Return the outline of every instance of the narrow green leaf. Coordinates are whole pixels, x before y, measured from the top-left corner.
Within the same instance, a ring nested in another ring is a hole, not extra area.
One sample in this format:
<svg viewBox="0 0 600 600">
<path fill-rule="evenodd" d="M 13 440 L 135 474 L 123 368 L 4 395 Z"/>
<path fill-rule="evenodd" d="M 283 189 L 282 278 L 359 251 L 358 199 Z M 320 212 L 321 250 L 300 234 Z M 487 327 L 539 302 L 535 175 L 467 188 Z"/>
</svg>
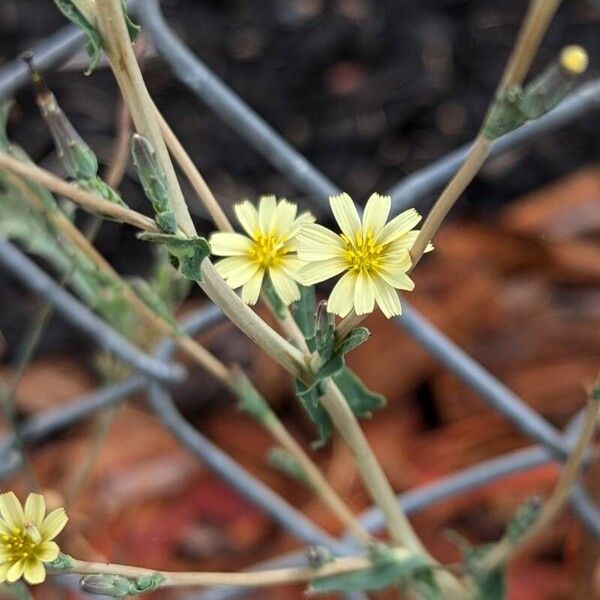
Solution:
<svg viewBox="0 0 600 600">
<path fill-rule="evenodd" d="M 165 233 L 143 232 L 136 236 L 142 240 L 164 245 L 176 262 L 176 266 L 181 275 L 194 281 L 202 281 L 201 267 L 202 263 L 210 254 L 210 247 L 207 241 L 201 237 L 191 237 L 187 238 Z"/>
<path fill-rule="evenodd" d="M 281 447 L 274 447 L 269 450 L 267 457 L 267 461 L 269 465 L 285 474 L 291 478 L 301 483 L 308 488 L 312 488 L 312 486 L 304 471 L 293 455 L 288 451 Z"/>
<path fill-rule="evenodd" d="M 86 35 L 86 51 L 89 57 L 90 61 L 88 68 L 84 74 L 89 75 L 96 69 L 99 61 L 102 45 L 100 34 L 83 16 L 76 7 L 71 0 L 54 0 L 55 4 L 63 15 L 67 19 L 82 29 Z"/>
<path fill-rule="evenodd" d="M 334 381 L 344 396 L 356 418 L 368 418 L 372 416 L 373 411 L 383 408 L 387 402 L 383 395 L 370 391 L 355 373 L 347 367 L 346 367 L 333 376 Z"/>
<path fill-rule="evenodd" d="M 300 285 L 301 299 L 295 302 L 290 305 L 290 310 L 294 319 L 298 325 L 311 349 L 312 350 L 311 346 L 309 342 L 314 341 L 316 332 L 315 321 L 315 292 L 314 287 L 308 287 Z"/>
<path fill-rule="evenodd" d="M 302 406 L 311 420 L 316 425 L 318 435 L 317 439 L 312 442 L 312 447 L 316 449 L 323 447 L 330 438 L 332 431 L 332 423 L 328 413 L 321 404 L 320 399 L 320 384 L 314 385 L 310 387 L 305 386 L 300 380 L 294 380 L 295 392 Z"/>
<path fill-rule="evenodd" d="M 270 306 L 279 319 L 285 319 L 287 312 L 287 306 L 281 299 L 277 293 L 269 276 L 264 279 L 262 290 L 266 296 Z"/>
<path fill-rule="evenodd" d="M 413 554 L 403 559 L 394 558 L 375 561 L 373 566 L 362 570 L 314 579 L 309 586 L 309 593 L 315 593 L 349 592 L 358 590 L 367 591 L 381 590 L 401 584 L 416 573 L 427 568 L 426 559 L 420 555 Z"/>
</svg>

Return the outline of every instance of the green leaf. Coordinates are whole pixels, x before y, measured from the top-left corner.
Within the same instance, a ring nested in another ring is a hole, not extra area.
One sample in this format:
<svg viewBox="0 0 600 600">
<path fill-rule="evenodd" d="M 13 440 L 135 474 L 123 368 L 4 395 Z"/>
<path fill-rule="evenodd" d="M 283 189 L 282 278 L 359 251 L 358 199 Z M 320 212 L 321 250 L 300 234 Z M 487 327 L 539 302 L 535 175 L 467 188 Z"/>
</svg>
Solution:
<svg viewBox="0 0 600 600">
<path fill-rule="evenodd" d="M 370 391 L 353 371 L 346 367 L 332 377 L 334 381 L 346 399 L 352 411 L 357 418 L 369 418 L 375 410 L 385 407 L 387 402 L 383 395 Z"/>
<path fill-rule="evenodd" d="M 299 285 L 301 296 L 300 300 L 290 305 L 290 311 L 293 317 L 303 334 L 311 351 L 315 349 L 310 344 L 314 345 L 314 339 L 316 334 L 315 311 L 315 294 L 314 287 L 308 287 Z"/>
<path fill-rule="evenodd" d="M 324 577 L 317 577 L 310 584 L 308 593 L 325 593 L 358 591 L 356 590 L 371 591 L 380 590 L 399 585 L 428 567 L 426 559 L 422 555 L 413 554 L 402 558 L 396 557 L 391 551 L 384 557 L 374 558 L 374 565 L 366 569 Z"/>
<path fill-rule="evenodd" d="M 273 414 L 272 410 L 262 395 L 256 389 L 245 373 L 238 369 L 232 370 L 233 379 L 233 383 L 238 400 L 237 405 L 238 409 L 248 414 L 258 422 L 264 425 L 272 418 Z"/>
<path fill-rule="evenodd" d="M 94 176 L 89 179 L 82 179 L 76 180 L 79 186 L 98 195 L 104 199 L 121 206 L 127 208 L 127 204 L 123 201 L 119 193 L 107 184 L 98 176 Z"/>
<path fill-rule="evenodd" d="M 130 39 L 132 43 L 136 41 L 137 37 L 141 31 L 141 26 L 133 22 L 127 11 L 125 0 L 122 0 L 122 6 L 124 17 L 125 22 L 128 32 Z"/>
<path fill-rule="evenodd" d="M 210 254 L 210 247 L 207 241 L 201 237 L 191 237 L 187 238 L 165 233 L 143 232 L 137 235 L 140 240 L 163 244 L 171 255 L 176 259 L 176 265 L 181 275 L 194 281 L 202 281 L 201 267 L 202 263 Z"/>
<path fill-rule="evenodd" d="M 86 35 L 86 49 L 90 62 L 85 74 L 89 75 L 94 71 L 98 64 L 102 46 L 101 37 L 99 33 L 84 17 L 75 6 L 71 0 L 54 0 L 55 4 L 63 15 L 67 19 L 82 29 Z"/>
<path fill-rule="evenodd" d="M 312 447 L 316 449 L 323 447 L 330 437 L 332 432 L 332 421 L 327 412 L 320 403 L 320 396 L 323 391 L 320 384 L 309 387 L 305 386 L 301 381 L 296 379 L 294 382 L 295 392 L 301 404 L 311 421 L 316 425 L 318 435 L 317 439 L 312 442 Z"/>
<path fill-rule="evenodd" d="M 146 280 L 138 277 L 133 277 L 128 279 L 129 283 L 137 294 L 152 311 L 165 321 L 171 325 L 175 333 L 180 336 L 185 334 L 184 332 L 168 306 L 164 303 L 162 298 L 160 297 Z"/>
<path fill-rule="evenodd" d="M 534 497 L 529 499 L 519 507 L 512 518 L 507 525 L 504 535 L 502 539 L 512 546 L 516 545 L 524 534 L 531 528 L 537 519 L 542 508 L 542 500 L 538 497 Z"/>
<path fill-rule="evenodd" d="M 267 457 L 267 461 L 269 465 L 285 474 L 291 478 L 301 483 L 308 488 L 312 488 L 312 486 L 304 471 L 293 455 L 288 451 L 281 447 L 274 447 L 269 450 Z"/>
<path fill-rule="evenodd" d="M 287 314 L 287 306 L 281 299 L 277 293 L 271 281 L 270 277 L 265 277 L 262 290 L 266 296 L 270 306 L 280 320 L 284 320 Z"/>
</svg>

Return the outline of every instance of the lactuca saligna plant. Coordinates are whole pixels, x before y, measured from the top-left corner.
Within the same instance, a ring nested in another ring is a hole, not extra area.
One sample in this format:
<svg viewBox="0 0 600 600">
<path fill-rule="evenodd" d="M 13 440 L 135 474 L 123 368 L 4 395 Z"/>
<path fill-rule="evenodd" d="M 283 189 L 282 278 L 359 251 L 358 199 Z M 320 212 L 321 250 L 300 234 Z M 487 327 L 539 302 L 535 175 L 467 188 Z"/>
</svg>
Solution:
<svg viewBox="0 0 600 600">
<path fill-rule="evenodd" d="M 502 568 L 516 544 L 514 535 L 503 538 L 491 560 L 473 570 L 473 552 L 465 556 L 465 571 L 458 576 L 439 565 L 428 553 L 398 504 L 391 488 L 357 421 L 385 403 L 383 399 L 369 390 L 345 364 L 345 354 L 368 340 L 369 332 L 358 324 L 377 305 L 388 318 L 402 313 L 397 290 L 409 291 L 413 286 L 409 274 L 426 250 L 447 213 L 484 162 L 493 140 L 551 109 L 566 94 L 585 67 L 585 52 L 577 47 L 568 47 L 540 78 L 523 88 L 524 78 L 559 2 L 555 0 L 533 0 L 494 100 L 467 159 L 418 230 L 419 215 L 412 209 L 389 220 L 390 198 L 375 194 L 368 200 L 363 217 L 346 193 L 329 199 L 340 234 L 313 223 L 313 216 L 300 214 L 295 204 L 266 195 L 256 207 L 246 200 L 234 209 L 243 232 L 236 231 L 150 98 L 130 44 L 139 31 L 126 14 L 120 0 L 54 0 L 64 14 L 85 30 L 93 69 L 101 47 L 106 53 L 137 131 L 132 141 L 133 161 L 156 215 L 153 220 L 128 208 L 125 202 L 106 191 L 93 173 L 82 183 L 79 170 L 70 173 L 77 183 L 67 183 L 5 150 L 0 153 L 0 169 L 15 177 L 69 198 L 84 208 L 142 229 L 141 239 L 163 245 L 181 276 L 196 282 L 236 326 L 291 374 L 299 401 L 318 428 L 317 445 L 325 444 L 335 427 L 349 448 L 369 494 L 385 515 L 390 536 L 390 544 L 374 543 L 244 376 L 224 366 L 180 332 L 175 323 L 151 306 L 149 317 L 212 373 L 239 396 L 242 406 L 270 430 L 298 464 L 301 473 L 366 546 L 365 553 L 352 557 L 333 557 L 305 568 L 237 574 L 153 572 L 128 566 L 86 563 L 61 554 L 49 567 L 54 572 L 81 572 L 85 589 L 107 595 L 133 595 L 162 586 L 189 585 L 272 585 L 284 582 L 309 581 L 314 591 L 370 590 L 395 586 L 433 598 L 476 598 L 493 585 L 499 599 Z M 219 230 L 207 240 L 197 235 L 176 176 L 169 151 L 189 177 Z M 519 513 L 512 532 L 548 522 L 563 505 L 565 481 L 560 482 L 561 502 L 551 502 L 539 521 Z M 342 274 L 326 304 L 315 306 L 314 284 Z M 585 427 L 570 466 L 568 486 L 576 474 L 593 426 Z M 280 332 L 267 325 L 250 307 L 261 296 L 275 316 Z M 129 305 L 148 312 L 148 302 L 127 291 Z M 55 224 L 58 234 L 74 243 L 76 236 L 67 224 Z M 587 423 L 596 419 L 598 402 L 591 402 Z M 101 269 L 102 259 L 96 256 L 94 264 Z M 220 257 L 214 265 L 211 253 Z M 335 314 L 345 318 L 336 324 Z M 234 292 L 241 287 L 242 299 Z"/>
</svg>

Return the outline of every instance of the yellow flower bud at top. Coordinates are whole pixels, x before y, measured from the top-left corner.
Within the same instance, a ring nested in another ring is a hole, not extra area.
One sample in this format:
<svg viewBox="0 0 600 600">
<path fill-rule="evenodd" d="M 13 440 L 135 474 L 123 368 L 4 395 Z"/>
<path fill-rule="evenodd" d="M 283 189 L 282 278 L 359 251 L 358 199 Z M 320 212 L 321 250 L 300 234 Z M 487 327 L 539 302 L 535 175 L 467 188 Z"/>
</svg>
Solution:
<svg viewBox="0 0 600 600">
<path fill-rule="evenodd" d="M 560 58 L 560 63 L 563 68 L 570 73 L 576 75 L 580 75 L 587 69 L 588 63 L 588 55 L 585 49 L 578 45 L 571 45 L 566 47 L 561 51 Z"/>
</svg>

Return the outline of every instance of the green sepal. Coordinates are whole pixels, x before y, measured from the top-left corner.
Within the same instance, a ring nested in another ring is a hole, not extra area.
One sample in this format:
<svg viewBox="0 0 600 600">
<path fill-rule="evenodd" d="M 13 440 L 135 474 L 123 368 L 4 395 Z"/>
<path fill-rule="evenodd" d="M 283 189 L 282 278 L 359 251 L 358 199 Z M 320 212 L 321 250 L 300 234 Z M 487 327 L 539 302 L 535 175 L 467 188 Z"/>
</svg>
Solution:
<svg viewBox="0 0 600 600">
<path fill-rule="evenodd" d="M 165 233 L 143 232 L 137 235 L 140 240 L 163 244 L 174 259 L 174 264 L 181 275 L 187 278 L 198 282 L 202 280 L 201 267 L 202 263 L 210 254 L 210 247 L 206 239 L 199 237 L 189 237 L 187 238 Z"/>
<path fill-rule="evenodd" d="M 66 554 L 61 552 L 56 559 L 50 562 L 45 562 L 45 567 L 50 570 L 67 570 L 73 568 L 73 562 L 72 557 Z"/>
<path fill-rule="evenodd" d="M 146 137 L 138 134 L 133 134 L 130 145 L 132 160 L 146 196 L 150 201 L 155 212 L 155 219 L 160 229 L 166 233 L 173 234 L 177 233 L 177 222 L 170 203 L 167 179 L 150 142 Z"/>
<path fill-rule="evenodd" d="M 169 308 L 147 281 L 139 277 L 132 277 L 127 280 L 132 288 L 148 307 L 156 314 L 170 325 L 178 336 L 184 335 L 184 332 L 177 320 Z"/>
<path fill-rule="evenodd" d="M 269 276 L 264 279 L 262 290 L 266 297 L 268 302 L 278 319 L 282 320 L 286 318 L 287 312 L 287 307 L 276 291 Z"/>
<path fill-rule="evenodd" d="M 128 208 L 127 204 L 122 199 L 119 193 L 102 180 L 99 176 L 95 176 L 88 179 L 81 179 L 77 180 L 77 184 L 82 188 L 98 195 L 104 199 L 110 202 L 126 208 Z"/>
<path fill-rule="evenodd" d="M 486 139 L 491 141 L 500 137 L 518 128 L 526 122 L 527 116 L 522 112 L 521 103 L 523 96 L 523 89 L 519 86 L 514 86 L 509 89 L 501 93 L 497 96 L 484 125 L 483 130 L 483 134 Z"/>
<path fill-rule="evenodd" d="M 63 15 L 67 19 L 85 31 L 86 39 L 85 47 L 90 61 L 87 69 L 84 73 L 89 76 L 96 68 L 98 64 L 102 47 L 102 41 L 99 33 L 85 18 L 76 7 L 71 0 L 54 0 L 55 4 Z"/>
<path fill-rule="evenodd" d="M 475 588 L 475 600 L 504 600 L 506 591 L 505 578 L 505 570 L 504 565 L 492 570 L 485 569 L 484 560 L 487 555 L 497 544 L 488 544 L 478 547 L 473 547 L 470 542 L 456 532 L 452 531 L 450 532 L 452 538 L 458 546 L 463 558 L 463 566 L 465 574 L 469 576 L 472 580 Z"/>
<path fill-rule="evenodd" d="M 136 578 L 129 578 L 121 575 L 103 574 L 93 574 L 84 576 L 80 581 L 81 589 L 89 593 L 118 598 L 136 596 L 143 593 L 155 590 L 167 579 L 160 573 L 151 573 L 153 574 L 143 575 Z"/>
<path fill-rule="evenodd" d="M 310 489 L 313 488 L 303 469 L 294 456 L 288 451 L 281 447 L 272 447 L 267 454 L 267 461 L 270 466 L 282 472 L 291 478 L 301 483 L 306 487 Z"/>
<path fill-rule="evenodd" d="M 258 422 L 263 425 L 269 421 L 273 416 L 273 412 L 264 398 L 258 391 L 246 375 L 239 369 L 232 369 L 234 392 L 238 400 L 237 405 L 238 409 L 248 414 Z"/>
<path fill-rule="evenodd" d="M 516 545 L 524 534 L 531 528 L 539 516 L 542 506 L 542 500 L 538 497 L 534 497 L 529 499 L 519 507 L 507 525 L 504 535 L 502 540 L 508 543 L 512 546 Z"/>
<path fill-rule="evenodd" d="M 323 577 L 316 577 L 310 584 L 308 593 L 319 593 L 348 592 L 360 590 L 365 591 L 372 591 L 384 589 L 402 584 L 418 573 L 428 569 L 427 559 L 420 554 L 412 554 L 401 558 L 395 555 L 393 550 L 386 552 L 379 552 L 373 556 L 373 566 L 362 570 Z"/>
</svg>

